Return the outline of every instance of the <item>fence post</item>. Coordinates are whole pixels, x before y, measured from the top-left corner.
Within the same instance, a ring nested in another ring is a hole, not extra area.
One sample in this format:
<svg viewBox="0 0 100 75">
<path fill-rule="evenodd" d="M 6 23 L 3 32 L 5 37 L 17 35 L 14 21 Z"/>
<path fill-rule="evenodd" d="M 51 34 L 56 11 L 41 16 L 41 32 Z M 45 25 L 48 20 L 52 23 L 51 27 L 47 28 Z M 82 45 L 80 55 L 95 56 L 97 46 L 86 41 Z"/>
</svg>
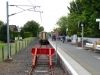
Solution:
<svg viewBox="0 0 100 75">
<path fill-rule="evenodd" d="M 27 41 L 27 46 L 28 44 L 28 39 Z"/>
<path fill-rule="evenodd" d="M 19 43 L 19 51 L 20 49 L 20 41 Z"/>
<path fill-rule="evenodd" d="M 10 45 L 10 57 L 11 55 L 11 43 Z"/>
<path fill-rule="evenodd" d="M 4 47 L 2 47 L 2 61 L 4 61 Z"/>
<path fill-rule="evenodd" d="M 26 41 L 24 39 L 25 45 L 24 45 L 26 48 Z"/>
<path fill-rule="evenodd" d="M 22 49 L 23 47 L 23 40 L 22 42 Z"/>
<path fill-rule="evenodd" d="M 25 48 L 26 46 L 26 39 L 25 41 Z"/>
<path fill-rule="evenodd" d="M 15 43 L 15 53 L 17 53 L 17 43 Z"/>
</svg>

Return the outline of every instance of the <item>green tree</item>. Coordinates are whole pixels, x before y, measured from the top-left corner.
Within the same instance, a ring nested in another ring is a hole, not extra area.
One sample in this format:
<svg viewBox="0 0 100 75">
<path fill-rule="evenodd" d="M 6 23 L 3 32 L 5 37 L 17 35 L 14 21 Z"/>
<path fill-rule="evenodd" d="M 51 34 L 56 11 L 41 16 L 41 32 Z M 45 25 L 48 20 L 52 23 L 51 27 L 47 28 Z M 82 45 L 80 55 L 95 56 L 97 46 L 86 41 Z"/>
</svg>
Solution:
<svg viewBox="0 0 100 75">
<path fill-rule="evenodd" d="M 24 37 L 24 31 L 23 28 L 20 32 L 20 36 L 24 39 L 25 35 Z"/>
<path fill-rule="evenodd" d="M 68 21 L 68 35 L 70 36 L 74 34 L 78 34 L 76 35 L 81 36 L 81 31 L 82 33 L 81 28 L 78 27 L 78 23 L 80 22 L 84 22 L 84 20 L 82 19 L 84 19 L 82 15 L 83 9 L 83 7 L 81 6 L 83 6 L 81 2 L 79 1 L 81 0 L 74 0 L 76 1 L 72 1 L 70 4 L 70 8 L 69 6 L 68 9 L 70 12 L 68 15 L 68 19 L 67 17 Z"/>
<path fill-rule="evenodd" d="M 43 26 L 39 26 L 39 32 L 44 31 L 44 27 Z"/>
<path fill-rule="evenodd" d="M 85 0 L 81 0 L 81 2 L 83 5 L 84 10 L 82 14 L 83 17 L 84 15 L 84 20 L 86 23 L 85 31 L 88 33 L 84 34 L 89 37 L 99 37 L 100 35 L 100 33 L 98 23 L 96 23 L 96 18 L 100 18 L 100 14 L 99 10 L 100 12 L 99 6 L 100 8 L 100 0 L 87 0 L 89 1 Z M 89 30 L 91 31 L 88 31 Z"/>
<path fill-rule="evenodd" d="M 57 22 L 56 24 L 59 26 L 59 31 L 61 35 L 66 35 L 67 23 L 67 17 L 65 16 L 64 16 L 60 17 L 60 18 Z"/>
<path fill-rule="evenodd" d="M 24 25 L 23 30 L 26 32 L 31 32 L 32 34 L 32 36 L 36 37 L 38 33 L 39 29 L 39 27 L 40 25 L 36 22 L 32 20 L 30 21 L 29 21 Z"/>
<path fill-rule="evenodd" d="M 74 34 L 76 34 L 80 36 L 81 36 L 81 32 L 83 31 L 81 31 L 82 29 L 83 28 L 78 27 L 78 23 L 80 22 L 84 22 L 81 20 L 83 20 L 82 16 L 79 14 L 72 12 L 74 13 L 70 13 L 70 15 L 68 17 L 68 35 L 70 36 Z"/>
<path fill-rule="evenodd" d="M 72 1 L 70 4 L 70 8 L 69 6 L 68 8 L 70 12 L 68 15 L 68 33 L 71 35 L 73 35 L 73 33 L 77 33 L 79 36 L 81 33 L 81 29 L 80 31 L 81 27 L 80 29 L 75 27 L 78 25 L 75 25 L 79 23 L 77 22 L 84 22 L 85 23 L 84 34 L 85 37 L 99 37 L 100 35 L 99 26 L 98 28 L 98 23 L 96 23 L 96 18 L 100 18 L 100 14 L 99 10 L 100 12 L 99 6 L 100 8 L 100 1 L 98 0 L 87 0 L 89 1 L 85 0 L 74 0 L 76 1 Z M 77 28 L 77 32 L 76 30 Z"/>
<path fill-rule="evenodd" d="M 0 40 L 6 42 L 7 42 L 7 26 L 6 25 L 2 25 L 0 28 Z"/>
<path fill-rule="evenodd" d="M 4 22 L 0 20 L 0 26 L 5 24 L 4 23 Z"/>
</svg>

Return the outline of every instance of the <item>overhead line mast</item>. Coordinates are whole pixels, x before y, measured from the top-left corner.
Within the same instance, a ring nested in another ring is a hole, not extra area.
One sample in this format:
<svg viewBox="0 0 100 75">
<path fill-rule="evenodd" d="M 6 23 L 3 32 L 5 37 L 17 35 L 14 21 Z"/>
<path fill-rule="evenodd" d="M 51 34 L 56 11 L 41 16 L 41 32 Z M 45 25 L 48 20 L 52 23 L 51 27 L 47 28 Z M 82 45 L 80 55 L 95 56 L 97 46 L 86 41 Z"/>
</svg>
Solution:
<svg viewBox="0 0 100 75">
<path fill-rule="evenodd" d="M 35 9 L 36 7 L 41 7 L 39 6 L 26 5 L 9 5 L 7 0 L 6 3 L 6 8 L 7 20 L 7 60 L 13 59 L 11 58 L 10 57 L 10 42 L 9 29 L 9 17 L 14 15 L 28 10 L 29 11 L 30 11 L 30 9 L 34 9 L 35 10 L 31 10 L 32 11 L 36 12 Z M 14 13 L 9 15 L 9 6 L 16 6 L 17 7 L 23 10 L 24 11 L 18 11 L 20 12 Z M 19 6 L 23 6 L 32 7 L 28 9 L 26 9 L 20 8 Z M 40 12 L 39 10 L 38 12 Z"/>
</svg>

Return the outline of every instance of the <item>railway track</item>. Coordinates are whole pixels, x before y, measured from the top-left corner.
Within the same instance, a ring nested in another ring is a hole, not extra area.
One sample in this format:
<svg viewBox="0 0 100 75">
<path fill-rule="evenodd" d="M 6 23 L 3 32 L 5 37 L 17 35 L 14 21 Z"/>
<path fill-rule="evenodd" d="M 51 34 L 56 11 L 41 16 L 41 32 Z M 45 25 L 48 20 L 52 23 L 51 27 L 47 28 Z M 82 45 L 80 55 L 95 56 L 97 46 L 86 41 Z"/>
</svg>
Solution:
<svg viewBox="0 0 100 75">
<path fill-rule="evenodd" d="M 37 59 L 35 67 L 32 67 L 30 71 L 29 75 L 53 75 L 53 72 L 52 67 L 49 66 L 49 58 L 48 57 L 44 55 L 41 55 L 37 57 Z"/>
<path fill-rule="evenodd" d="M 40 43 L 39 45 L 37 41 L 36 43 L 32 44 L 31 46 L 26 48 L 23 50 L 22 50 L 13 57 L 14 60 L 11 62 L 2 63 L 0 70 L 0 75 L 70 75 L 68 74 L 67 74 L 64 68 L 61 68 L 65 65 L 61 65 L 64 63 L 60 61 L 62 60 L 59 60 L 59 55 L 58 58 L 58 63 L 56 63 L 56 55 L 53 55 L 52 58 L 52 67 L 50 67 L 50 64 L 49 59 L 47 55 L 43 55 L 37 56 L 36 64 L 33 68 L 32 63 L 32 61 L 34 57 L 30 54 L 30 50 L 31 52 L 30 48 L 31 50 L 33 46 L 35 48 L 40 48 Z M 50 45 L 41 45 L 41 48 L 52 48 L 52 46 Z"/>
<path fill-rule="evenodd" d="M 66 75 L 63 69 L 58 62 L 57 64 L 56 61 L 54 60 L 56 60 L 55 56 L 56 58 L 55 54 L 53 57 L 52 55 L 52 66 L 50 66 L 50 60 L 48 56 L 46 55 L 37 55 L 36 62 L 35 66 L 32 66 L 30 70 L 28 75 Z M 51 45 L 39 45 L 39 44 L 34 47 L 38 48 L 52 48 Z"/>
<path fill-rule="evenodd" d="M 51 66 L 50 68 L 49 61 L 49 60 L 48 56 L 44 55 L 39 55 L 38 57 L 37 55 L 36 64 L 36 65 L 31 67 L 30 72 L 29 70 L 29 75 L 53 75 L 53 71 Z M 42 45 L 38 44 L 37 46 L 36 44 L 36 48 L 51 48 L 51 46 L 49 45 Z"/>
<path fill-rule="evenodd" d="M 57 58 L 56 57 L 57 55 L 54 48 L 53 49 L 48 40 L 48 33 L 46 32 L 42 32 L 41 31 L 40 36 L 39 44 L 37 44 L 33 49 L 32 47 L 31 54 L 33 55 L 32 66 L 29 72 L 29 75 L 66 75 L 64 71 L 61 66 L 58 65 L 61 65 L 57 63 Z"/>
</svg>

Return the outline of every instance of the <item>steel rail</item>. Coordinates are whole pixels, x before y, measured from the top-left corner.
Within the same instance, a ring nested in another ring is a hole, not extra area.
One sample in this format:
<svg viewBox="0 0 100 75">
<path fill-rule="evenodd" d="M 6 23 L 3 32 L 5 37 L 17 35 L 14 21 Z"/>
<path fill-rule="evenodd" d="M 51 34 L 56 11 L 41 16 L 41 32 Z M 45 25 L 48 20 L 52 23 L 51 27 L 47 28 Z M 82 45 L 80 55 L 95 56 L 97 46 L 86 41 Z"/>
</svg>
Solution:
<svg viewBox="0 0 100 75">
<path fill-rule="evenodd" d="M 50 68 L 51 74 L 51 75 L 55 75 L 53 73 L 52 67 Z"/>
<path fill-rule="evenodd" d="M 32 75 L 33 69 L 33 67 L 31 67 L 31 70 L 30 70 L 28 75 Z"/>
<path fill-rule="evenodd" d="M 35 75 L 31 72 L 35 72 L 33 70 L 38 66 L 36 65 L 34 66 L 32 66 L 30 70 L 28 75 Z M 48 65 L 49 69 L 49 71 L 47 72 L 51 73 L 47 75 L 55 75 L 53 73 L 52 66 Z M 52 47 L 47 45 L 42 45 L 38 44 L 40 48 L 45 47 L 45 48 Z M 36 61 L 37 62 L 39 59 L 36 60 Z M 37 56 L 37 58 L 38 58 L 38 57 Z M 48 59 L 49 61 L 49 58 Z M 42 64 L 41 63 L 41 65 L 42 65 Z"/>
</svg>

